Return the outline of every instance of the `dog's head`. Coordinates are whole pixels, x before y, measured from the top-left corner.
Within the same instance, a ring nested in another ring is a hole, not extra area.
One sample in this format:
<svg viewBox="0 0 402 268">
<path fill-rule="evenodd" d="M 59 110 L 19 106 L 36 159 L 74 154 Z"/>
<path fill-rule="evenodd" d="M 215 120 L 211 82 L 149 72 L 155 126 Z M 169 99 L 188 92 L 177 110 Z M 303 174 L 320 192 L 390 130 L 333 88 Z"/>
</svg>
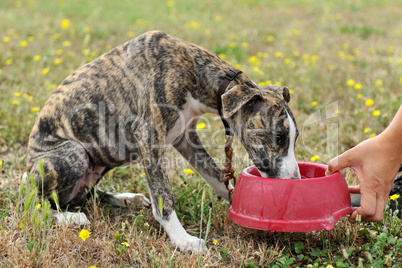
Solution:
<svg viewBox="0 0 402 268">
<path fill-rule="evenodd" d="M 287 104 L 290 100 L 290 94 L 288 88 L 271 85 L 261 88 L 253 88 L 242 85 L 237 85 L 222 95 L 222 108 L 223 116 L 228 120 L 231 127 L 249 154 L 250 157 L 260 172 L 262 176 L 273 178 L 300 178 L 299 168 L 298 168 L 294 153 L 295 142 L 298 136 L 298 132 L 295 120 L 291 110 Z"/>
</svg>

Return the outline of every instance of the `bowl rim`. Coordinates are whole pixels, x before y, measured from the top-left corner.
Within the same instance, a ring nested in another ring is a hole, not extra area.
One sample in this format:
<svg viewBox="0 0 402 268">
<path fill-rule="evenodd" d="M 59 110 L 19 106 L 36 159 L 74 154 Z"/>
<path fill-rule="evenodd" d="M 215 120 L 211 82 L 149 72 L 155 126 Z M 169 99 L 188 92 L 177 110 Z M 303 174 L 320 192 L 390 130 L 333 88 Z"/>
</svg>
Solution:
<svg viewBox="0 0 402 268">
<path fill-rule="evenodd" d="M 340 174 L 343 178 L 343 174 L 339 171 L 327 176 L 326 175 L 318 177 L 311 178 L 295 179 L 290 179 L 274 178 L 270 178 L 254 175 L 249 172 L 249 170 L 253 169 L 257 169 L 258 173 L 259 172 L 256 166 L 252 165 L 245 168 L 240 172 L 243 173 L 248 177 L 250 177 L 256 179 L 270 180 L 281 181 L 290 181 L 295 182 L 315 180 L 326 180 L 334 178 L 339 176 Z M 298 166 L 302 165 L 305 166 L 314 166 L 318 167 L 323 168 L 326 170 L 328 166 L 324 164 L 307 162 L 297 162 Z"/>
</svg>

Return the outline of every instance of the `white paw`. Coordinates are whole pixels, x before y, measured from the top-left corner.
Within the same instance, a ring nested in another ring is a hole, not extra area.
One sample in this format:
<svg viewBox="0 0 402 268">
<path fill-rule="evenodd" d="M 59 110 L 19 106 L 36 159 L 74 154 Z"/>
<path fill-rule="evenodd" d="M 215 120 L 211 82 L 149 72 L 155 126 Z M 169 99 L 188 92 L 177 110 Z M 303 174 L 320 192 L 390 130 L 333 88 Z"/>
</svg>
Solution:
<svg viewBox="0 0 402 268">
<path fill-rule="evenodd" d="M 90 221 L 89 221 L 84 213 L 61 212 L 59 212 L 55 211 L 53 215 L 53 217 L 55 224 L 62 225 L 67 225 L 74 226 L 72 227 L 78 226 L 82 227 L 86 224 L 90 224 Z"/>
<path fill-rule="evenodd" d="M 179 240 L 181 241 L 172 242 L 172 244 L 176 247 L 182 252 L 190 252 L 194 254 L 198 254 L 205 253 L 207 252 L 207 248 L 205 246 L 205 241 L 202 239 L 188 235 L 186 238 Z"/>
<path fill-rule="evenodd" d="M 142 194 L 136 193 L 107 193 L 112 195 L 113 199 L 111 200 L 111 204 L 116 206 L 123 207 L 133 206 L 137 208 L 147 207 L 151 205 L 151 201 Z"/>
</svg>

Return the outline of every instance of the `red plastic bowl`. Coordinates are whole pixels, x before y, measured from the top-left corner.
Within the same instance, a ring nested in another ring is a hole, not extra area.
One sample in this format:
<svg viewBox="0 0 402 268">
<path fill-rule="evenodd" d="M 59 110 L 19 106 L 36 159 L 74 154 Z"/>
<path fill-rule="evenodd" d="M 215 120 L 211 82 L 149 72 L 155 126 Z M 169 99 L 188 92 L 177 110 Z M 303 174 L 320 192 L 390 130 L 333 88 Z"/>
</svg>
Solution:
<svg viewBox="0 0 402 268">
<path fill-rule="evenodd" d="M 235 223 L 246 227 L 263 230 L 289 232 L 304 232 L 324 230 L 331 230 L 339 219 L 344 216 L 352 213 L 351 202 L 347 184 L 343 175 L 339 172 L 333 174 L 329 176 L 325 176 L 326 165 L 311 163 L 298 163 L 299 168 L 303 179 L 298 180 L 265 178 L 260 176 L 260 174 L 255 166 L 248 167 L 241 172 L 235 187 L 233 194 L 232 204 L 230 208 L 229 217 Z"/>
</svg>

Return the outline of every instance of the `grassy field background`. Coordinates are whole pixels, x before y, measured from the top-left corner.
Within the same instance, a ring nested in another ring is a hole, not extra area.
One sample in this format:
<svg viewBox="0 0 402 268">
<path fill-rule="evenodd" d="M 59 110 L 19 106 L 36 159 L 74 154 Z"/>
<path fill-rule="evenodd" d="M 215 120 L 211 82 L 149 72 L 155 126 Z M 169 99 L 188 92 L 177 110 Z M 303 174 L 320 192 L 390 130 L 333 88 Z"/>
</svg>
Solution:
<svg viewBox="0 0 402 268">
<path fill-rule="evenodd" d="M 291 1 L 240 0 L 200 1 L 187 0 L 153 1 L 121 0 L 54 1 L 33 0 L 9 1 L 0 1 L 0 184 L 0 267 L 152 267 L 184 267 L 201 266 L 224 267 L 400 267 L 402 263 L 401 221 L 387 213 L 383 222 L 351 225 L 343 218 L 332 231 L 305 233 L 273 233 L 242 228 L 230 222 L 228 215 L 229 204 L 216 198 L 202 179 L 174 150 L 169 150 L 170 157 L 177 160 L 168 169 L 177 200 L 176 210 L 184 226 L 191 234 L 205 237 L 208 223 L 212 224 L 207 239 L 208 253 L 202 256 L 193 256 L 175 251 L 166 235 L 153 218 L 151 210 L 115 209 L 93 201 L 82 209 L 91 219 L 91 225 L 84 227 L 92 233 L 84 242 L 79 236 L 80 228 L 49 226 L 45 214 L 39 211 L 32 189 L 21 183 L 21 176 L 26 170 L 26 148 L 29 134 L 37 114 L 50 94 L 65 77 L 77 68 L 116 46 L 149 30 L 160 30 L 212 50 L 261 85 L 274 83 L 288 86 L 291 90 L 291 107 L 295 115 L 301 135 L 296 145 L 296 157 L 298 161 L 314 161 L 325 163 L 339 153 L 379 133 L 386 127 L 402 102 L 402 2 L 394 0 L 326 1 L 311 0 Z M 104 189 L 117 192 L 148 192 L 141 165 L 114 169 L 103 179 L 100 186 Z M 209 142 L 213 131 L 223 126 L 215 116 L 207 115 L 201 120 L 206 126 L 200 126 L 200 134 L 212 155 L 220 161 L 224 159 L 223 150 Z M 238 172 L 251 163 L 241 145 L 235 142 L 235 165 Z M 344 171 L 350 185 L 356 182 L 350 171 Z M 223 141 L 223 136 L 218 136 L 218 143 Z"/>
</svg>

